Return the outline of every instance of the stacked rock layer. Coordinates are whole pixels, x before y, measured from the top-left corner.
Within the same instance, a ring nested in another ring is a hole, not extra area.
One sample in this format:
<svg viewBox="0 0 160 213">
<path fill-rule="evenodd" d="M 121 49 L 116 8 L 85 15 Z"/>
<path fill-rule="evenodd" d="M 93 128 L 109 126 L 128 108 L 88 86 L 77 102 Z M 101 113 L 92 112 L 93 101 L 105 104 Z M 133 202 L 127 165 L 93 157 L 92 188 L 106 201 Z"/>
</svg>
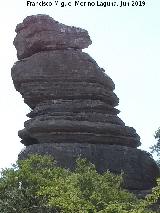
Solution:
<svg viewBox="0 0 160 213">
<path fill-rule="evenodd" d="M 32 110 L 28 115 L 30 119 L 24 123 L 24 129 L 19 131 L 19 136 L 26 148 L 18 157 L 23 158 L 32 153 L 47 154 L 53 155 L 59 165 L 69 168 L 74 168 L 75 159 L 80 155 L 87 158 L 95 164 L 98 171 L 103 172 L 109 169 L 113 172 L 120 173 L 122 169 L 125 174 L 125 187 L 131 189 L 148 189 L 152 187 L 159 172 L 158 168 L 152 158 L 144 152 L 136 149 L 140 144 L 140 138 L 134 129 L 125 125 L 123 121 L 116 115 L 120 112 L 115 108 L 118 104 L 119 100 L 114 91 L 115 86 L 111 78 L 105 74 L 104 70 L 98 66 L 96 62 L 86 53 L 82 52 L 82 49 L 86 48 L 92 43 L 87 31 L 82 29 L 68 26 L 59 23 L 47 15 L 28 16 L 16 29 L 17 35 L 14 41 L 19 61 L 15 63 L 12 69 L 12 77 L 16 90 L 20 92 L 25 102 Z"/>
</svg>

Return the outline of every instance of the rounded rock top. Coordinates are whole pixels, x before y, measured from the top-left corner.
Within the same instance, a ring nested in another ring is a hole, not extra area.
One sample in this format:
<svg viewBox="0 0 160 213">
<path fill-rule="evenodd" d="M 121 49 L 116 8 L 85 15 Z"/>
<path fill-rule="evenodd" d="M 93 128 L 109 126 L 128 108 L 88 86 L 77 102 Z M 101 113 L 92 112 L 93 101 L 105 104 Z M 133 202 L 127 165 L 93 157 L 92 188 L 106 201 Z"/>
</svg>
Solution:
<svg viewBox="0 0 160 213">
<path fill-rule="evenodd" d="M 42 14 L 38 14 L 36 15 L 27 16 L 23 21 L 23 22 L 17 25 L 15 31 L 17 33 L 19 32 L 30 25 L 30 24 L 39 23 L 46 23 L 44 22 L 51 23 L 55 22 L 59 23 L 56 21 L 48 15 Z"/>
<path fill-rule="evenodd" d="M 60 23 L 49 16 L 48 15 L 38 14 L 39 15 L 34 15 L 26 17 L 23 21 L 23 22 L 17 25 L 16 30 L 15 30 L 17 34 L 14 40 L 14 44 L 17 50 L 17 55 L 18 59 L 22 59 L 30 56 L 38 52 L 43 51 L 53 50 L 66 49 L 82 49 L 86 48 L 92 43 L 87 31 L 83 29 L 71 26 L 68 26 Z"/>
</svg>

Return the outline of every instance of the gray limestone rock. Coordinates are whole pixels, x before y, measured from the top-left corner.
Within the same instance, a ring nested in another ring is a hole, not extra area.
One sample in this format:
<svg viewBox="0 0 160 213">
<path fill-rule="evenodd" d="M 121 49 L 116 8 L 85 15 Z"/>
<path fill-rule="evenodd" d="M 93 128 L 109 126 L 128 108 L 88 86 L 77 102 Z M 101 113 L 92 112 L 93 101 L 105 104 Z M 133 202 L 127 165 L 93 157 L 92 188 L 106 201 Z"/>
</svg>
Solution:
<svg viewBox="0 0 160 213">
<path fill-rule="evenodd" d="M 54 143 L 52 144 L 38 144 L 29 146 L 20 153 L 19 159 L 24 159 L 30 154 L 37 154 L 46 155 L 44 154 L 51 155 L 57 161 L 57 165 L 66 168 L 74 169 L 75 165 L 75 160 L 79 157 L 85 158 L 94 163 L 98 172 L 104 172 L 108 170 L 117 174 L 120 174 L 123 170 L 124 174 L 124 184 L 125 188 L 132 190 L 144 190 L 149 189 L 156 184 L 155 180 L 160 174 L 159 168 L 149 154 L 143 151 L 133 148 L 122 146 L 115 145 L 93 144 L 66 143 Z"/>
<path fill-rule="evenodd" d="M 115 86 L 111 78 L 105 74 L 93 59 L 87 54 L 80 51 L 68 50 L 57 50 L 55 51 L 49 51 L 37 53 L 30 57 L 23 60 L 19 61 L 13 66 L 12 71 L 12 78 L 16 89 L 21 93 L 23 97 L 25 102 L 32 108 L 41 102 L 49 100 L 64 99 L 72 99 L 70 100 L 79 99 L 96 99 L 104 101 L 113 106 L 118 105 L 119 98 L 112 92 Z"/>
<path fill-rule="evenodd" d="M 94 122 L 94 121 L 105 122 L 109 122 L 124 125 L 124 123 L 121 119 L 116 116 L 119 112 L 119 110 L 115 108 L 114 108 L 110 105 L 99 100 L 82 99 L 74 100 L 64 100 L 60 99 L 62 100 L 52 100 L 41 103 L 36 105 L 36 107 L 29 113 L 26 115 L 30 118 L 33 118 L 39 115 L 49 115 L 54 116 L 55 119 L 61 116 L 65 117 L 70 120 L 86 120 Z"/>
<path fill-rule="evenodd" d="M 114 92 L 115 86 L 111 78 L 97 64 L 87 53 L 82 52 L 82 49 L 88 47 L 91 43 L 90 37 L 86 31 L 79 28 L 71 27 L 61 24 L 50 17 L 45 15 L 28 16 L 16 29 L 17 34 L 14 43 L 16 48 L 19 61 L 14 64 L 11 73 L 14 85 L 17 91 L 21 93 L 25 103 L 33 110 L 27 115 L 30 119 L 23 124 L 25 128 L 18 133 L 22 143 L 27 147 L 19 156 L 20 159 L 24 159 L 30 154 L 41 154 L 52 155 L 57 161 L 57 165 L 72 169 L 74 168 L 75 160 L 78 156 L 84 157 L 94 163 L 99 172 L 104 172 L 108 169 L 115 173 L 120 173 L 124 170 L 124 185 L 127 189 L 134 190 L 147 190 L 154 186 L 156 178 L 160 173 L 158 167 L 154 161 L 146 152 L 136 149 L 140 144 L 140 138 L 134 128 L 128 127 L 117 115 L 120 111 L 114 107 L 118 106 L 119 100 Z"/>
<path fill-rule="evenodd" d="M 26 145 L 41 143 L 69 143 L 67 142 L 74 143 L 88 143 L 107 144 L 111 144 L 124 145 L 130 147 L 135 147 L 140 146 L 139 137 L 134 129 L 129 127 L 109 123 L 95 122 L 90 122 L 85 120 L 81 121 L 62 119 L 56 119 L 52 116 L 37 116 L 36 118 L 29 120 L 25 123 L 25 129 L 19 131 L 19 135 L 22 139 L 22 143 Z"/>
<path fill-rule="evenodd" d="M 119 100 L 113 91 L 115 86 L 111 78 L 105 74 L 101 68 L 97 64 L 89 55 L 80 51 L 70 50 L 56 50 L 37 53 L 27 58 L 17 62 L 12 69 L 12 76 L 15 87 L 22 95 L 25 101 L 33 110 L 28 116 L 33 118 L 25 124 L 25 129 L 18 132 L 23 144 L 28 145 L 34 143 L 53 143 L 57 142 L 62 143 L 66 142 L 93 143 L 100 143 L 124 145 L 131 147 L 136 147 L 140 145 L 140 139 L 133 128 L 125 127 L 124 123 L 116 116 L 119 111 L 114 108 L 118 103 Z M 82 118 L 82 114 L 79 119 L 79 113 L 86 115 Z M 101 112 L 101 119 L 97 119 L 97 118 Z M 110 115 L 110 119 L 107 121 L 108 115 Z M 86 113 L 91 113 L 88 117 Z M 33 132 L 33 128 L 37 130 Z"/>
<path fill-rule="evenodd" d="M 37 15 L 35 16 L 30 16 L 25 19 L 22 23 L 18 25 L 16 29 L 17 35 L 14 41 L 14 44 L 17 50 L 17 55 L 18 59 L 20 59 L 28 57 L 38 52 L 46 50 L 69 49 L 80 49 L 87 48 L 91 43 L 91 41 L 87 31 L 83 29 L 74 27 L 67 26 L 56 21 L 47 15 Z"/>
</svg>

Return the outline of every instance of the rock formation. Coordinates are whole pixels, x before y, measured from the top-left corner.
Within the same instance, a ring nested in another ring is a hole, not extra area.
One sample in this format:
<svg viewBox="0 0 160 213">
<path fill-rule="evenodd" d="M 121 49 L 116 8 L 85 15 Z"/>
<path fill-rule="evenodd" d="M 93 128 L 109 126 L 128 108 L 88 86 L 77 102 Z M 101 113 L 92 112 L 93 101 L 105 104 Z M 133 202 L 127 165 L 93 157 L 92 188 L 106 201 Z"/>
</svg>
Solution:
<svg viewBox="0 0 160 213">
<path fill-rule="evenodd" d="M 98 66 L 96 62 L 86 53 L 82 52 L 82 49 L 86 48 L 92 43 L 87 31 L 82 29 L 68 26 L 59 23 L 47 15 L 28 16 L 16 29 L 17 34 L 14 43 L 17 50 L 18 61 L 14 64 L 12 71 L 12 77 L 16 90 L 20 92 L 25 102 L 32 110 L 28 115 L 30 119 L 24 123 L 24 129 L 19 131 L 19 136 L 22 140 L 21 141 L 26 147 L 24 151 L 19 155 L 20 160 L 28 156 L 27 155 L 32 153 L 47 154 L 54 156 L 58 165 L 73 169 L 74 167 L 75 159 L 79 156 L 85 157 L 95 164 L 98 171 L 103 172 L 108 169 L 113 172 L 118 173 L 124 170 L 124 183 L 126 188 L 134 190 L 139 190 L 150 189 L 155 183 L 155 179 L 159 174 L 159 170 L 153 159 L 146 152 L 136 149 L 140 144 L 140 138 L 134 128 L 126 126 L 122 120 L 117 116 L 119 110 L 115 108 L 118 104 L 119 100 L 114 91 L 115 86 L 111 78 L 105 74 L 104 70 Z"/>
</svg>

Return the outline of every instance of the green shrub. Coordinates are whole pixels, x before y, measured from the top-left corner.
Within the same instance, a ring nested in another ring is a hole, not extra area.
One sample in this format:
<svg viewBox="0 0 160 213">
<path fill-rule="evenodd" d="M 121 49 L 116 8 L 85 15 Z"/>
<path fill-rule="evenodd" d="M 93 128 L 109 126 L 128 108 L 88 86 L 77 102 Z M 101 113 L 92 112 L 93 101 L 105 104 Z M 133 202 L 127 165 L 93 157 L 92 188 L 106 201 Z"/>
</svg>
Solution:
<svg viewBox="0 0 160 213">
<path fill-rule="evenodd" d="M 148 206 L 156 201 L 160 193 L 160 184 L 153 191 L 152 195 L 148 196 L 144 201 L 138 199 L 132 194 L 121 188 L 122 179 L 122 175 L 114 175 L 108 171 L 103 174 L 97 173 L 95 166 L 84 159 L 78 159 L 76 168 L 74 172 L 58 167 L 56 167 L 53 159 L 47 156 L 34 155 L 23 161 L 19 161 L 11 168 L 2 170 L 0 181 L 0 212 L 3 213 L 46 213 L 60 213 L 58 212 L 67 213 L 151 213 L 152 211 L 147 209 Z"/>
</svg>

